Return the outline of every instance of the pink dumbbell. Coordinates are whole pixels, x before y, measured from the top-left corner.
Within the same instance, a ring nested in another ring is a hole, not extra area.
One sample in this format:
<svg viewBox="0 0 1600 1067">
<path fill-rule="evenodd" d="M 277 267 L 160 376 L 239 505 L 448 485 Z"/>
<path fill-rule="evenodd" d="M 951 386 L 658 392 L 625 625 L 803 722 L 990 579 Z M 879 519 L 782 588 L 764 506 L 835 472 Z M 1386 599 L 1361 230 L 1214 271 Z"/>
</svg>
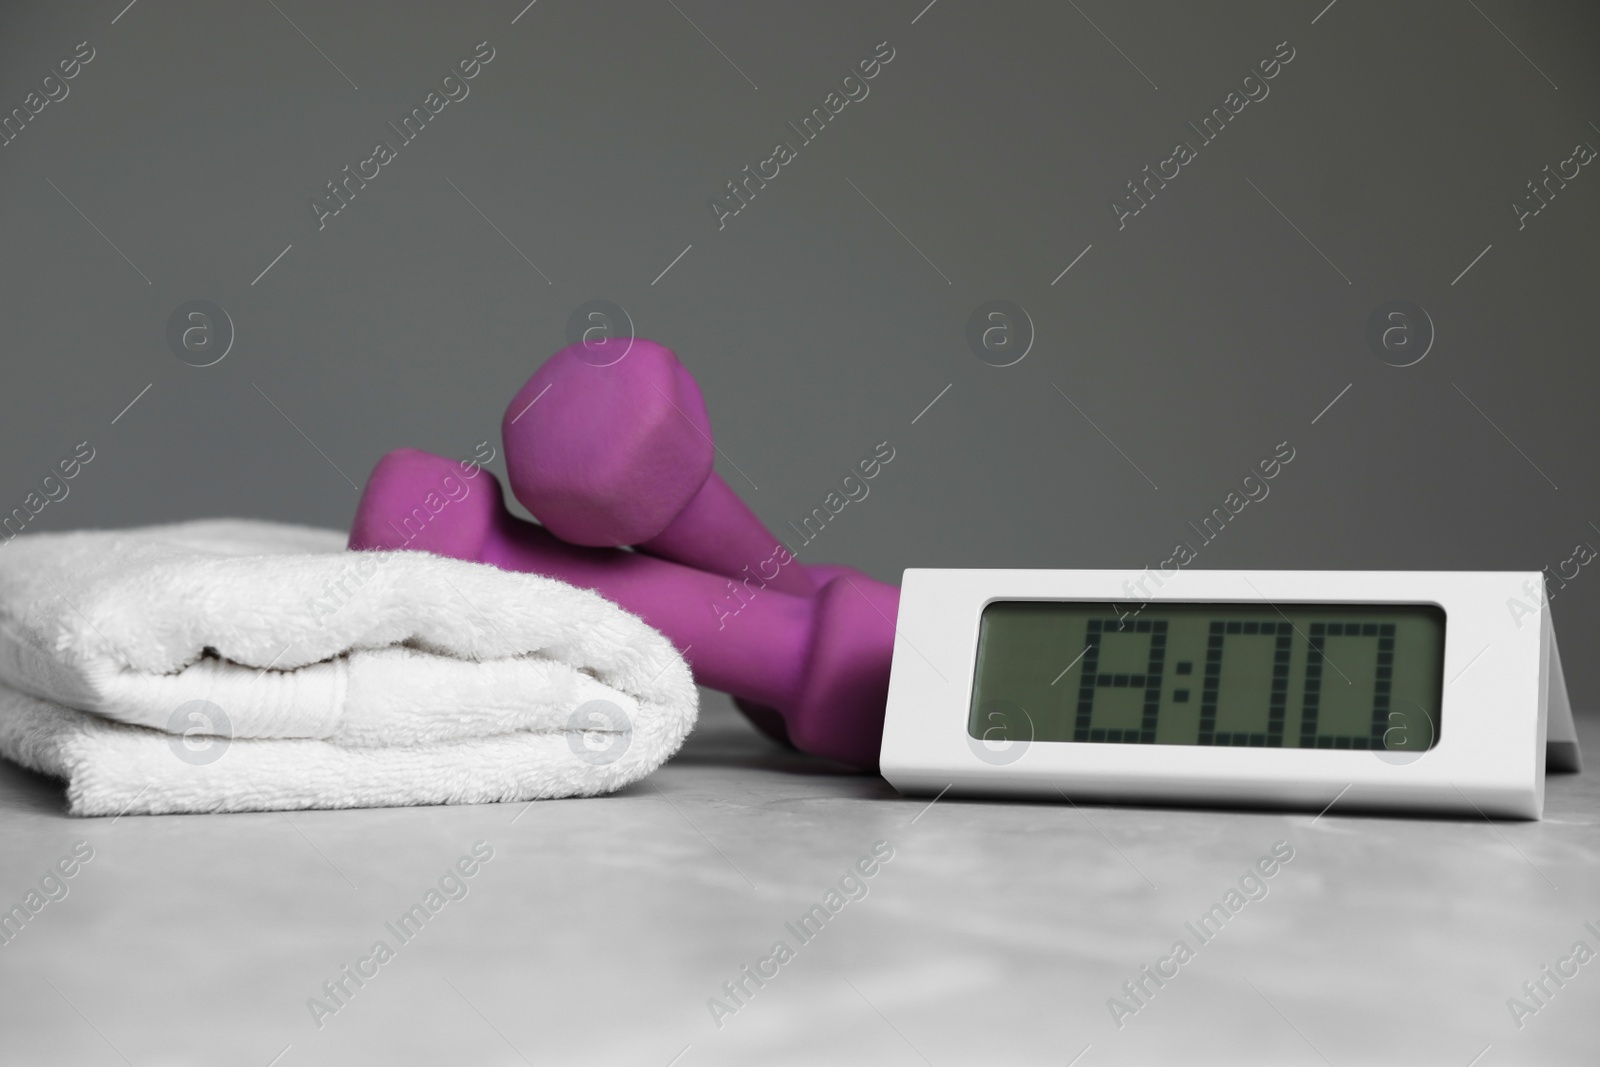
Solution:
<svg viewBox="0 0 1600 1067">
<path fill-rule="evenodd" d="M 726 595 L 725 578 L 643 553 L 568 544 L 537 525 L 520 520 L 506 510 L 498 481 L 489 472 L 468 484 L 454 460 L 404 448 L 380 459 L 363 492 L 348 542 L 351 549 L 416 549 L 519 571 L 534 572 L 596 590 L 660 630 L 682 650 L 693 646 L 696 681 L 777 710 L 795 747 L 871 771 L 877 766 L 898 609 L 899 589 L 866 578 L 836 577 L 809 598 L 763 588 L 731 620 L 718 607 Z M 449 501 L 436 513 L 420 505 L 429 499 Z"/>
<path fill-rule="evenodd" d="M 656 556 L 736 579 L 756 578 L 772 589 L 798 595 L 814 594 L 828 579 L 856 571 L 836 566 L 809 568 L 799 564 L 713 468 L 715 451 L 704 401 L 697 385 L 669 348 L 645 339 L 614 338 L 570 345 L 548 359 L 513 398 L 501 422 L 509 484 L 513 493 L 548 530 L 569 543 L 590 546 L 632 546 Z"/>
<path fill-rule="evenodd" d="M 715 450 L 703 397 L 695 381 L 669 348 L 646 339 L 612 338 L 569 345 L 547 360 L 511 401 L 501 422 L 511 491 L 548 529 L 569 543 L 593 546 L 634 545 L 642 551 L 739 581 L 725 597 L 734 604 L 755 585 L 808 596 L 843 574 L 866 580 L 862 572 L 839 564 L 801 565 L 713 469 Z M 737 697 L 735 704 L 759 729 L 783 743 L 789 743 L 780 714 Z"/>
</svg>

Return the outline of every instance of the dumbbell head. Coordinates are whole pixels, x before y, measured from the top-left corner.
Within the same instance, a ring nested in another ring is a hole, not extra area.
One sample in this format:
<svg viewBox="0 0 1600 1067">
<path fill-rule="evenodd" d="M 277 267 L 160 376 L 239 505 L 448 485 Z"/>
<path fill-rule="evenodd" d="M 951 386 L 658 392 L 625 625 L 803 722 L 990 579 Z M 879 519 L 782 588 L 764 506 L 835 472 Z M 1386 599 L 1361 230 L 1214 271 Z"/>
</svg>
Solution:
<svg viewBox="0 0 1600 1067">
<path fill-rule="evenodd" d="M 351 550 L 417 550 L 460 559 L 478 560 L 485 541 L 491 536 L 503 505 L 492 475 L 467 462 L 462 462 L 404 447 L 382 457 L 365 483 L 347 544 Z M 486 481 L 490 490 L 474 492 L 475 481 Z"/>
<path fill-rule="evenodd" d="M 699 389 L 668 347 L 644 339 L 616 338 L 571 345 L 553 355 L 514 397 L 501 422 L 509 480 L 513 493 L 552 533 L 569 543 L 594 546 L 634 545 L 650 540 L 669 526 L 701 490 L 712 473 L 714 455 L 709 422 Z M 606 347 L 623 347 L 623 357 L 613 360 Z"/>
<path fill-rule="evenodd" d="M 718 574 L 797 595 L 811 595 L 819 585 L 711 467 L 715 451 L 703 400 L 696 383 L 668 348 L 647 340 L 622 338 L 571 345 L 548 360 L 510 403 L 502 425 L 510 487 L 515 495 L 551 532 L 570 543 L 593 546 L 636 546 L 644 552 Z"/>
</svg>

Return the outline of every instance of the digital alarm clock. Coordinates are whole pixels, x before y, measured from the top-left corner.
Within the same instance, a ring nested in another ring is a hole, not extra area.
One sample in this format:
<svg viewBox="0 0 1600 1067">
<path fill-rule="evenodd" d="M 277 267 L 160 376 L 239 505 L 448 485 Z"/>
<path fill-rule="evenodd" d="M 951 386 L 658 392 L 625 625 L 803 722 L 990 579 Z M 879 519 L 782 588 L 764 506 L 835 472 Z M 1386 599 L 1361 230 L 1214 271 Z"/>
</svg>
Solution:
<svg viewBox="0 0 1600 1067">
<path fill-rule="evenodd" d="M 1578 769 L 1578 747 L 1549 611 L 1526 611 L 1526 589 L 1543 589 L 1540 573 L 1253 571 L 1184 571 L 1158 577 L 1147 570 L 911 570 L 904 573 L 880 761 L 883 775 L 903 794 L 955 794 L 1327 809 L 1407 809 L 1535 819 L 1541 816 L 1545 768 Z"/>
</svg>

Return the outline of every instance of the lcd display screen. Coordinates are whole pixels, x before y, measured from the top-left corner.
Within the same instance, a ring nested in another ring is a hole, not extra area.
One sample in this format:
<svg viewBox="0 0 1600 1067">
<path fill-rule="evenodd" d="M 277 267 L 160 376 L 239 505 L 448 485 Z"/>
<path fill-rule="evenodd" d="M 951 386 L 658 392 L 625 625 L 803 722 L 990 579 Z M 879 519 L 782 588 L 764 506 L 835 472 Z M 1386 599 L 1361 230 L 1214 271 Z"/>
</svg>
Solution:
<svg viewBox="0 0 1600 1067">
<path fill-rule="evenodd" d="M 1432 748 L 1440 738 L 1445 612 L 1434 605 L 1215 604 L 1151 603 L 1134 612 L 1131 605 L 1054 601 L 1002 601 L 989 604 L 982 614 L 969 722 L 971 737 L 993 743 L 1027 741 L 1419 751 Z"/>
</svg>

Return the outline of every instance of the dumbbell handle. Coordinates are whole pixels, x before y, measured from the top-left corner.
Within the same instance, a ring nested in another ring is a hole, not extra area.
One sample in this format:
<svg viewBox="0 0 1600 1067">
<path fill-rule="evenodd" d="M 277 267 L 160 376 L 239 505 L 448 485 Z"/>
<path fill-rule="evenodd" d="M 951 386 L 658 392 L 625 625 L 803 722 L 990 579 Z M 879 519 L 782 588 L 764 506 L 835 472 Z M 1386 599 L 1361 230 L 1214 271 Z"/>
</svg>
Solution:
<svg viewBox="0 0 1600 1067">
<path fill-rule="evenodd" d="M 570 545 L 506 510 L 498 479 L 482 470 L 464 495 L 443 483 L 447 477 L 464 484 L 453 461 L 413 450 L 397 450 L 381 459 L 364 489 L 349 541 L 351 549 L 412 548 L 547 576 L 595 590 L 656 627 L 689 657 L 698 682 L 779 710 L 795 747 L 867 769 L 876 768 L 893 648 L 899 589 L 862 577 L 842 576 L 826 583 L 814 597 L 799 597 L 740 582 L 641 553 Z M 405 523 L 422 500 L 443 495 L 452 501 L 414 533 Z M 408 531 L 402 546 L 396 544 L 400 530 Z"/>
<path fill-rule="evenodd" d="M 775 591 L 804 596 L 815 593 L 821 585 L 810 571 L 796 560 L 720 475 L 714 471 L 676 519 L 658 535 L 637 545 L 638 550 L 714 574 L 762 580 Z"/>
</svg>

